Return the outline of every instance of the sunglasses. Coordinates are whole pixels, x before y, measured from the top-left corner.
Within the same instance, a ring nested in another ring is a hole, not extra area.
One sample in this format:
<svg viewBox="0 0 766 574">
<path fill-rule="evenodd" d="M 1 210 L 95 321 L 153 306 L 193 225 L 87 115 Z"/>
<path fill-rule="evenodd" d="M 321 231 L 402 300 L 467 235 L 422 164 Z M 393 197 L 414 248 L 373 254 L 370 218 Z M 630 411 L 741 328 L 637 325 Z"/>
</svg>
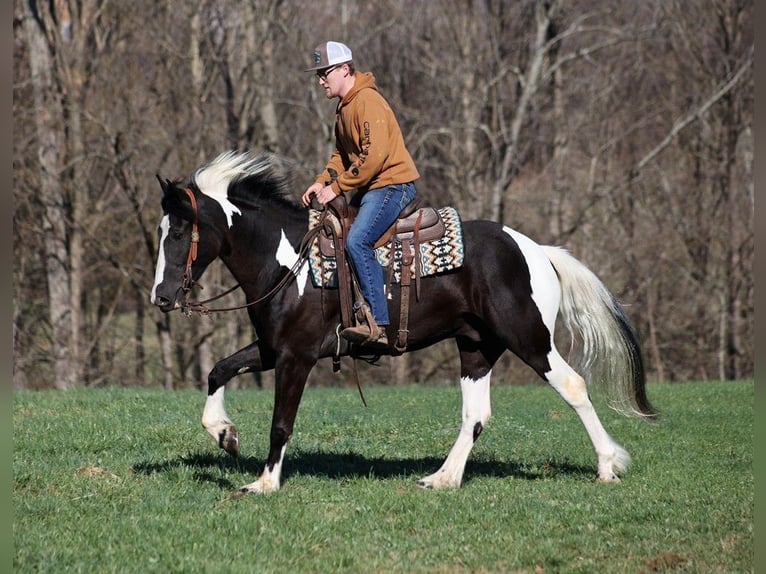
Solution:
<svg viewBox="0 0 766 574">
<path fill-rule="evenodd" d="M 330 73 L 336 69 L 340 67 L 340 65 L 336 65 L 329 68 L 322 70 L 320 70 L 316 72 L 316 76 L 319 80 L 326 81 Z"/>
</svg>

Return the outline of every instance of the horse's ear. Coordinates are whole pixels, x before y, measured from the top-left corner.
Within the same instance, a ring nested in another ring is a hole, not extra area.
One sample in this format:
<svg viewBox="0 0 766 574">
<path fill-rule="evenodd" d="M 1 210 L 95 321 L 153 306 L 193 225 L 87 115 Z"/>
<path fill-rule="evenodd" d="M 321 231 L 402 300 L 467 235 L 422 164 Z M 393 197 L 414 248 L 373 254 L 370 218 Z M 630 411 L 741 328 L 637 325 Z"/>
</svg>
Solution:
<svg viewBox="0 0 766 574">
<path fill-rule="evenodd" d="M 155 174 L 155 176 L 159 182 L 161 187 L 164 194 L 166 194 L 171 183 L 168 179 L 163 180 L 159 175 L 160 174 Z"/>
<path fill-rule="evenodd" d="M 172 181 L 166 178 L 164 179 L 156 174 L 156 177 L 163 191 L 163 196 L 161 201 L 162 207 L 164 213 L 173 213 L 184 219 L 191 221 L 194 217 L 194 213 L 184 188 L 179 187 L 180 180 Z"/>
</svg>

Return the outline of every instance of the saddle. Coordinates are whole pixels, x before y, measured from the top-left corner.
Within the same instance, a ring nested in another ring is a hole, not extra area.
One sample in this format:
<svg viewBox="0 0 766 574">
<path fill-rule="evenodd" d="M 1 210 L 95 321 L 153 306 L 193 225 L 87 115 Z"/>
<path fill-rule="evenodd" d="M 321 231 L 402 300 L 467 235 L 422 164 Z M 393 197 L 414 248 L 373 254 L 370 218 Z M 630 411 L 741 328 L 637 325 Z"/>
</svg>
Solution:
<svg viewBox="0 0 766 574">
<path fill-rule="evenodd" d="M 401 250 L 399 327 L 394 349 L 397 354 L 403 353 L 407 345 L 411 282 L 414 276 L 416 287 L 416 301 L 420 298 L 421 261 L 420 255 L 420 243 L 437 240 L 445 235 L 446 227 L 441 215 L 437 209 L 430 207 L 421 207 L 421 199 L 417 198 L 402 209 L 397 219 L 384 233 L 375 244 L 375 248 L 387 246 L 391 254 L 396 250 Z M 318 234 L 319 250 L 322 257 L 334 257 L 337 262 L 337 279 L 340 302 L 342 328 L 365 322 L 369 325 L 374 325 L 374 319 L 364 300 L 345 253 L 345 241 L 358 209 L 348 205 L 345 195 L 341 194 L 326 205 L 320 220 L 321 229 Z M 392 283 L 394 258 L 392 254 L 389 264 L 387 282 Z"/>
</svg>

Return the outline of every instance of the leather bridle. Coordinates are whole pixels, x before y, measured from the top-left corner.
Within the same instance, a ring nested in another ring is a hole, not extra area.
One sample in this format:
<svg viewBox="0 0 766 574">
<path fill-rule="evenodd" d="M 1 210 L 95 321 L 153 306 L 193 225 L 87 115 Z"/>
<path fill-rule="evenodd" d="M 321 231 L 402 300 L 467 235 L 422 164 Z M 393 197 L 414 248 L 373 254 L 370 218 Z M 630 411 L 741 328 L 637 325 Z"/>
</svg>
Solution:
<svg viewBox="0 0 766 574">
<path fill-rule="evenodd" d="M 194 282 L 192 278 L 192 265 L 197 258 L 199 241 L 198 212 L 196 198 L 193 192 L 190 188 L 186 188 L 185 191 L 190 200 L 193 214 L 190 247 L 186 264 L 181 288 L 186 296 L 192 289 Z"/>
</svg>

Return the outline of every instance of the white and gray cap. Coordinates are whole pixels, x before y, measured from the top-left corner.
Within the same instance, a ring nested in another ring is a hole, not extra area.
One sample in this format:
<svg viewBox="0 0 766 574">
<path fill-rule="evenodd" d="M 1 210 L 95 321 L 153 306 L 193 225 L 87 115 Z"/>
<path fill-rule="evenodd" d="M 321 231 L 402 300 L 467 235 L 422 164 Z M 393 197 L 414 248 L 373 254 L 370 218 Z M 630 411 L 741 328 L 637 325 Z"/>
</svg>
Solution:
<svg viewBox="0 0 766 574">
<path fill-rule="evenodd" d="M 352 61 L 352 53 L 349 47 L 343 43 L 332 41 L 327 41 L 317 46 L 313 52 L 313 67 L 303 70 L 306 72 L 319 70 Z"/>
</svg>

